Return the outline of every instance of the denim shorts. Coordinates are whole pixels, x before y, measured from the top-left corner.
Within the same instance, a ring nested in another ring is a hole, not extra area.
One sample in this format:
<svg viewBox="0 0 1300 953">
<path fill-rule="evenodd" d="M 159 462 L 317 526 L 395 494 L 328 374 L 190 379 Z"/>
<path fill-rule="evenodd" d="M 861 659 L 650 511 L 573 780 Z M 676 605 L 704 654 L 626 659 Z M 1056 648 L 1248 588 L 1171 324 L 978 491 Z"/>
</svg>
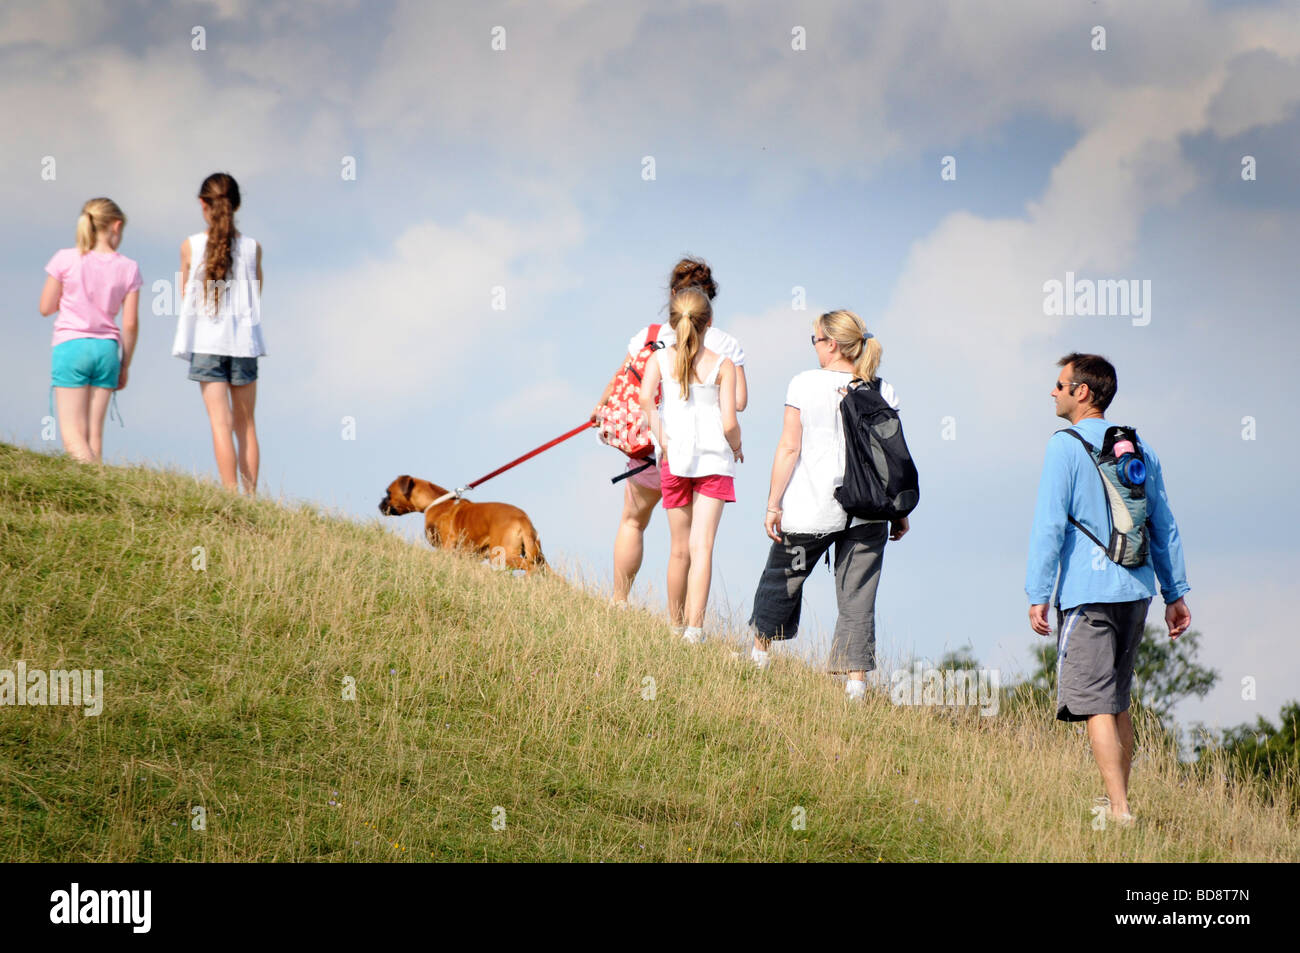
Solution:
<svg viewBox="0 0 1300 953">
<path fill-rule="evenodd" d="M 194 353 L 191 357 L 188 379 L 200 382 L 225 382 L 235 386 L 247 385 L 257 380 L 258 372 L 258 358 Z"/>
<path fill-rule="evenodd" d="M 52 386 L 75 388 L 90 386 L 114 390 L 118 387 L 120 373 L 119 342 L 112 338 L 75 338 L 56 345 L 52 351 Z"/>
</svg>

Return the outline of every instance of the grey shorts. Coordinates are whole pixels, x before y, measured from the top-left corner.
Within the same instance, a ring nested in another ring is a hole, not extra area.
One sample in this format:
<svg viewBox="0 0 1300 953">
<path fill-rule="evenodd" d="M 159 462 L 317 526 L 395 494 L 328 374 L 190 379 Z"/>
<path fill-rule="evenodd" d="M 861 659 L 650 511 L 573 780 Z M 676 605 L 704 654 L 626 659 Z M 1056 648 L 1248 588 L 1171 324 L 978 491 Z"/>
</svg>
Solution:
<svg viewBox="0 0 1300 953">
<path fill-rule="evenodd" d="M 1058 608 L 1058 671 L 1057 720 L 1080 721 L 1094 714 L 1117 714 L 1128 710 L 1135 657 L 1143 635 L 1150 598 L 1128 602 L 1083 604 L 1064 611 Z"/>
<path fill-rule="evenodd" d="M 242 386 L 256 381 L 258 376 L 258 357 L 234 357 L 222 355 L 193 353 L 191 357 L 188 378 L 193 381 L 204 382 L 225 382 L 235 386 Z"/>
<path fill-rule="evenodd" d="M 888 531 L 888 522 L 870 522 L 834 533 L 821 535 L 786 533 L 782 543 L 774 542 L 757 587 L 749 624 L 763 638 L 781 640 L 793 638 L 797 633 L 801 609 L 803 583 L 833 544 L 835 548 L 834 563 L 838 614 L 828 664 L 831 672 L 871 671 L 875 666 L 874 604 Z"/>
</svg>

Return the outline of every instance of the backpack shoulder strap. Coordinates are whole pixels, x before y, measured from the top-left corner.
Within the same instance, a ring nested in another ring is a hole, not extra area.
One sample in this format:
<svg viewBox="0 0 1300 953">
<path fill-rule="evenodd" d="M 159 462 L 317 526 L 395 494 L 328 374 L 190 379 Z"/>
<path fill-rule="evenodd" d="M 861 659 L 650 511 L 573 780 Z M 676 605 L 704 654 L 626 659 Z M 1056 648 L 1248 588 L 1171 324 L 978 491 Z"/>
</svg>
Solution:
<svg viewBox="0 0 1300 953">
<path fill-rule="evenodd" d="M 1055 433 L 1067 433 L 1075 438 L 1086 448 L 1090 455 L 1096 450 L 1082 435 L 1072 428 L 1061 429 Z"/>
<path fill-rule="evenodd" d="M 666 346 L 659 339 L 659 335 L 662 325 L 658 323 L 649 326 L 646 342 L 643 346 L 651 346 L 653 350 L 658 350 Z"/>
</svg>

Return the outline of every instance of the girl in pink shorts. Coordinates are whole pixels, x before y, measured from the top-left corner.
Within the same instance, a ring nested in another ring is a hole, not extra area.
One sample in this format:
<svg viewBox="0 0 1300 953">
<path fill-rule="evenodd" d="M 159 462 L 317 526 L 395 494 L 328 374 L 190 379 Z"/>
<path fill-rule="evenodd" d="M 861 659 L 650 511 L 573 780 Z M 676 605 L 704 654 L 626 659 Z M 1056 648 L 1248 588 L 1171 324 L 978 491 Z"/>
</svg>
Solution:
<svg viewBox="0 0 1300 953">
<path fill-rule="evenodd" d="M 712 318 L 710 299 L 699 287 L 689 287 L 674 294 L 670 306 L 670 322 L 676 334 L 676 344 L 655 352 L 655 359 L 647 364 L 639 401 L 662 453 L 660 480 L 671 536 L 667 592 L 685 592 L 685 603 L 669 600 L 670 622 L 676 629 L 684 624 L 683 639 L 693 644 L 704 640 L 703 623 L 711 577 L 712 550 L 724 503 L 735 501 L 733 478 L 736 463 L 743 460 L 740 429 L 736 414 L 736 368 L 732 361 L 704 347 L 703 340 Z M 655 396 L 662 381 L 661 405 L 656 409 Z"/>
</svg>

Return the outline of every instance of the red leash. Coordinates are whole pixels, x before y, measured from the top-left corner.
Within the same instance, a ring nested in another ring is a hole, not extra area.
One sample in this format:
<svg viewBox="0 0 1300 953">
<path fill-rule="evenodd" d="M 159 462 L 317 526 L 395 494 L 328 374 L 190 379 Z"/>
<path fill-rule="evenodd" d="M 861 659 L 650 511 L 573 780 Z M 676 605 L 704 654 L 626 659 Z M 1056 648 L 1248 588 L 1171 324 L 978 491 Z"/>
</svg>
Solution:
<svg viewBox="0 0 1300 953">
<path fill-rule="evenodd" d="M 590 428 L 594 425 L 588 421 L 583 424 L 555 438 L 467 485 L 464 489 L 472 489 L 501 473 L 506 471 L 540 453 Z"/>
<path fill-rule="evenodd" d="M 521 456 L 484 476 L 466 485 L 445 493 L 428 506 L 426 510 L 454 497 L 460 497 L 465 491 L 472 489 L 496 476 L 570 438 L 594 426 L 589 420 L 582 424 Z"/>
</svg>

